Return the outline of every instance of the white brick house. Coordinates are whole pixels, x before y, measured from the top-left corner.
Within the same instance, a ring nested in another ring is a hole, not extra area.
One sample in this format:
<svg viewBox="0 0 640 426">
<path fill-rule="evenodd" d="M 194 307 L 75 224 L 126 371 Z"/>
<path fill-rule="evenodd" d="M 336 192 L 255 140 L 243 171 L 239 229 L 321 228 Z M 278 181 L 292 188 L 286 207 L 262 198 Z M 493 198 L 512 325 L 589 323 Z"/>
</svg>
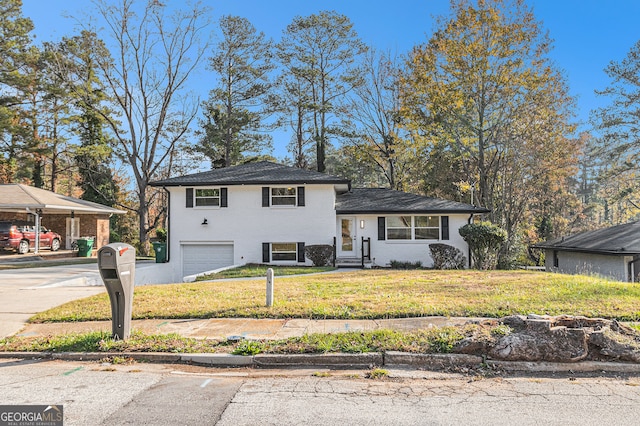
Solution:
<svg viewBox="0 0 640 426">
<path fill-rule="evenodd" d="M 442 242 L 459 248 L 468 258 L 468 248 L 457 231 L 475 215 L 489 210 L 465 204 L 384 189 L 352 189 L 348 180 L 320 173 L 267 162 L 257 162 L 154 182 L 153 186 L 165 188 L 169 195 L 168 253 L 175 279 L 229 265 L 251 263 L 284 264 L 312 264 L 304 255 L 304 246 L 321 244 L 334 246 L 338 262 L 387 266 L 391 260 L 421 262 L 426 266 L 432 265 L 428 245 L 435 242 Z"/>
</svg>

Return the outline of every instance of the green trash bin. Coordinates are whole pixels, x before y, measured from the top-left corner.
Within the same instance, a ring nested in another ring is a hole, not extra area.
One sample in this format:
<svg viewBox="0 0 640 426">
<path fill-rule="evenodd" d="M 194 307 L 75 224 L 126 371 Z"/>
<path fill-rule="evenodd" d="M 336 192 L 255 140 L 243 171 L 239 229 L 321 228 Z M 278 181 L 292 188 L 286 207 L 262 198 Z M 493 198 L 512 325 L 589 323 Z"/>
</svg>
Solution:
<svg viewBox="0 0 640 426">
<path fill-rule="evenodd" d="M 165 242 L 154 242 L 152 243 L 155 254 L 156 263 L 165 263 L 166 261 L 167 246 Z"/>
<path fill-rule="evenodd" d="M 81 257 L 91 257 L 92 250 L 94 241 L 93 239 L 79 239 L 75 242 L 77 242 L 78 248 L 78 256 Z"/>
</svg>

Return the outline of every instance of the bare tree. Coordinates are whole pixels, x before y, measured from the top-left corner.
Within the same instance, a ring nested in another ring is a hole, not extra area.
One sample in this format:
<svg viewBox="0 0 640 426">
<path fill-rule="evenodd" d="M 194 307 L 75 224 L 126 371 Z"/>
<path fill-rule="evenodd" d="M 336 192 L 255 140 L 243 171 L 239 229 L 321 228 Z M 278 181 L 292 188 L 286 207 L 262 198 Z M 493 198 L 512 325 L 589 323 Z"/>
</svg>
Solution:
<svg viewBox="0 0 640 426">
<path fill-rule="evenodd" d="M 114 151 L 129 167 L 135 181 L 138 205 L 133 208 L 138 215 L 140 248 L 144 254 L 148 249 L 149 234 L 158 225 L 163 212 L 152 208 L 158 195 L 149 190 L 149 182 L 168 172 L 167 163 L 171 158 L 178 142 L 185 136 L 197 114 L 198 100 L 192 97 L 183 95 L 188 77 L 201 64 L 207 45 L 200 38 L 209 24 L 205 9 L 198 4 L 188 9 L 176 10 L 168 17 L 164 4 L 150 0 L 141 10 L 137 10 L 135 0 L 119 0 L 117 5 L 108 3 L 104 0 L 95 0 L 94 3 L 105 26 L 105 30 L 99 30 L 88 25 L 86 29 L 96 33 L 103 41 L 106 48 L 95 58 L 99 71 L 99 78 L 108 97 L 113 100 L 112 111 L 108 112 L 103 108 L 96 108 L 96 112 L 102 115 L 114 137 Z"/>
<path fill-rule="evenodd" d="M 374 165 L 383 174 L 388 185 L 392 189 L 403 190 L 405 185 L 404 179 L 411 159 L 416 156 L 410 154 L 408 133 L 401 127 L 399 87 L 397 79 L 399 66 L 395 57 L 388 53 L 381 53 L 371 50 L 365 57 L 363 62 L 364 76 L 364 84 L 355 88 L 354 93 L 344 106 L 345 119 L 341 127 L 348 130 L 344 143 L 350 155 Z"/>
</svg>

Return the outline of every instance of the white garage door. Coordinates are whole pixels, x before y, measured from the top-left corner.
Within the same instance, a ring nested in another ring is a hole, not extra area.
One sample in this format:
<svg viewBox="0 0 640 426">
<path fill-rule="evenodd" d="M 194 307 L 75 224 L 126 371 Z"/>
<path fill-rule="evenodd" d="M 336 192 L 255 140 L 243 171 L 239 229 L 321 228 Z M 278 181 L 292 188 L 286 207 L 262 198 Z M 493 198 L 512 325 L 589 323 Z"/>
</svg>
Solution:
<svg viewBox="0 0 640 426">
<path fill-rule="evenodd" d="M 227 266 L 233 265 L 233 244 L 190 244 L 182 246 L 183 272 L 183 276 L 187 276 Z"/>
</svg>

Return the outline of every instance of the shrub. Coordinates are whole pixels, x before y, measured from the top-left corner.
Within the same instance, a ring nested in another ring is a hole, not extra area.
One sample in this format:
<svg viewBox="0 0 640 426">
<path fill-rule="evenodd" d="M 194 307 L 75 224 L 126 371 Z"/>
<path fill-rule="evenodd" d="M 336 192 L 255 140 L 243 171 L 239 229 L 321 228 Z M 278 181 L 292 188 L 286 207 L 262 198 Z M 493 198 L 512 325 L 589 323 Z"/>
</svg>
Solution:
<svg viewBox="0 0 640 426">
<path fill-rule="evenodd" d="M 464 269 L 466 264 L 466 258 L 460 250 L 450 245 L 439 243 L 429 244 L 429 247 L 434 264 L 433 265 L 433 269 Z"/>
<path fill-rule="evenodd" d="M 256 355 L 264 351 L 265 347 L 264 343 L 258 341 L 246 340 L 242 340 L 238 345 L 232 352 L 232 354 L 236 355 L 251 356 Z"/>
<path fill-rule="evenodd" d="M 469 245 L 474 268 L 484 270 L 495 269 L 497 263 L 499 250 L 507 237 L 506 231 L 490 222 L 481 222 L 468 224 L 459 229 L 459 233 Z"/>
<path fill-rule="evenodd" d="M 314 266 L 331 266 L 333 263 L 333 246 L 329 245 L 309 245 L 305 247 L 305 256 L 311 260 Z"/>
<path fill-rule="evenodd" d="M 166 242 L 167 240 L 167 233 L 166 229 L 162 228 L 156 228 L 156 236 L 159 242 Z"/>
<path fill-rule="evenodd" d="M 403 261 L 391 260 L 390 263 L 390 267 L 393 269 L 401 269 L 405 270 L 414 269 L 421 269 L 422 267 L 422 263 L 421 261 L 411 262 L 407 261 Z"/>
</svg>

